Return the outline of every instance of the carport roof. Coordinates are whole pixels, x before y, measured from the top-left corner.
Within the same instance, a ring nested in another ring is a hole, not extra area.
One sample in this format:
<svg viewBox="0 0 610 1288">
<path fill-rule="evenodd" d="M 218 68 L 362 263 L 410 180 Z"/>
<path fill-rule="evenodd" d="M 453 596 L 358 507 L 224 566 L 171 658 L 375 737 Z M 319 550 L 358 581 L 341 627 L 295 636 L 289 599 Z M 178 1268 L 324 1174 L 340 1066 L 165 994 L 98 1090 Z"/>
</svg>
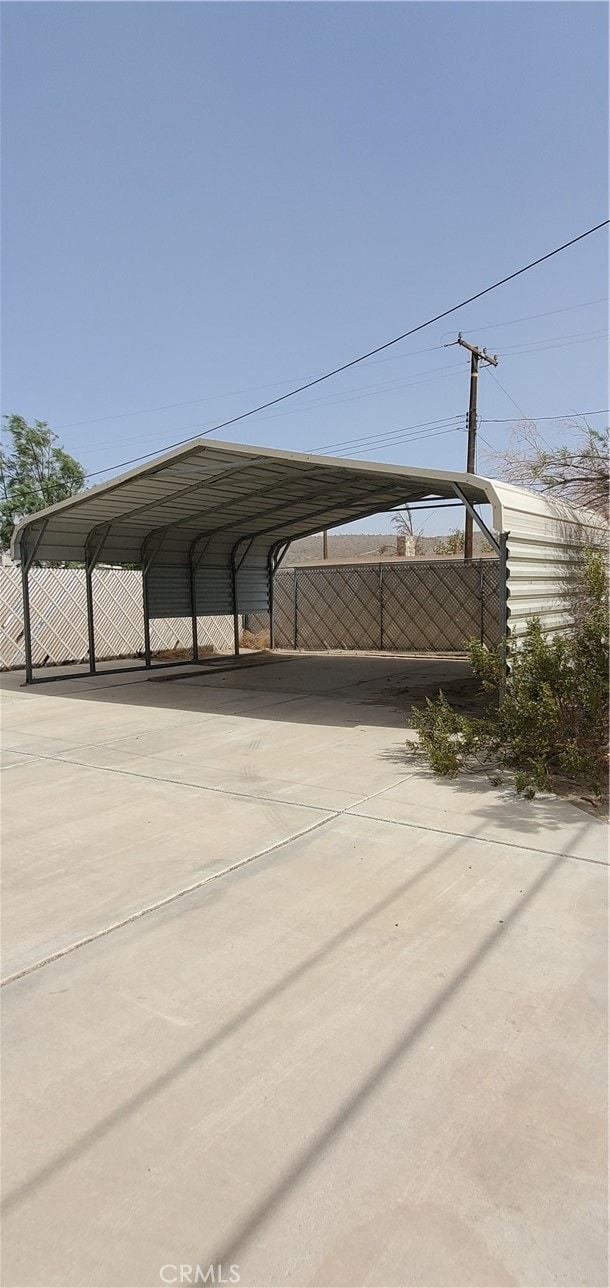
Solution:
<svg viewBox="0 0 610 1288">
<path fill-rule="evenodd" d="M 188 550 L 194 541 L 206 535 L 229 534 L 234 538 L 258 538 L 270 546 L 415 501 L 456 498 L 456 484 L 471 503 L 493 505 L 495 530 L 502 531 L 502 495 L 518 496 L 524 509 L 528 500 L 541 502 L 534 494 L 464 473 L 334 458 L 204 439 L 192 441 L 134 469 L 22 520 L 16 527 L 12 545 L 14 556 L 19 557 L 23 548 L 30 558 L 35 545 L 37 560 L 83 561 L 101 536 L 104 540 L 104 562 L 124 563 L 140 562 L 147 540 L 158 534 L 168 534 L 175 552 Z"/>
</svg>

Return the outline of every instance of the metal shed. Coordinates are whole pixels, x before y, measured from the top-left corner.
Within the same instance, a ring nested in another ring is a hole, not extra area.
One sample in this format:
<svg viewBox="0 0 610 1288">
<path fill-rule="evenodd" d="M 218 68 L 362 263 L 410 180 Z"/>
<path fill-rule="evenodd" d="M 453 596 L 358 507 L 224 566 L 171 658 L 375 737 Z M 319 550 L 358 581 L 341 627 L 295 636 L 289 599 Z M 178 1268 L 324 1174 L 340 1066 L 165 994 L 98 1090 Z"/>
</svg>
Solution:
<svg viewBox="0 0 610 1288">
<path fill-rule="evenodd" d="M 235 651 L 239 651 L 239 614 L 246 612 L 269 612 L 273 624 L 273 575 L 292 540 L 402 506 L 418 508 L 452 502 L 467 508 L 499 557 L 501 578 L 501 633 L 521 633 L 529 617 L 537 614 L 550 631 L 560 630 L 569 620 L 565 605 L 565 585 L 585 543 L 599 540 L 601 522 L 598 516 L 553 503 L 537 493 L 466 473 L 349 460 L 200 439 L 158 457 L 151 462 L 21 520 L 14 531 L 12 551 L 22 568 L 26 682 L 33 682 L 28 583 L 28 575 L 34 561 L 82 563 L 86 569 L 89 669 L 95 673 L 95 613 L 92 574 L 99 563 L 142 568 L 145 666 L 151 666 L 150 621 L 156 618 L 191 616 L 193 625 L 193 653 L 197 658 L 197 617 L 232 613 L 235 625 Z M 476 507 L 491 505 L 493 532 L 485 523 Z"/>
</svg>

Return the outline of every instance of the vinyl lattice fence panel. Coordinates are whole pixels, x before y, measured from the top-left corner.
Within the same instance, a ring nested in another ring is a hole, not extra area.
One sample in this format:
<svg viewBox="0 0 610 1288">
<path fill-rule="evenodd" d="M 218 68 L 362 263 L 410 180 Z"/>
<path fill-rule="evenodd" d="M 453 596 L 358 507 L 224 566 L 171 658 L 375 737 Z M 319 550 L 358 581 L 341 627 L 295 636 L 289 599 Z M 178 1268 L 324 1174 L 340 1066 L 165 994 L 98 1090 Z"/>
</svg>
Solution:
<svg viewBox="0 0 610 1288">
<path fill-rule="evenodd" d="M 472 564 L 416 563 L 406 569 L 386 566 L 383 576 L 383 627 L 384 647 L 390 650 L 463 651 L 467 640 L 477 638 L 488 644 L 496 643 L 499 637 L 499 564 L 495 561 L 480 561 Z"/>
<path fill-rule="evenodd" d="M 466 641 L 475 638 L 493 647 L 500 639 L 500 578 L 499 561 L 489 558 L 466 564 L 455 561 L 414 561 L 403 564 L 341 565 L 279 570 L 274 582 L 275 647 L 311 650 L 340 649 L 437 652 L 464 652 Z M 252 631 L 268 627 L 267 615 L 249 615 L 247 624 Z"/>
<path fill-rule="evenodd" d="M 296 647 L 295 640 L 298 636 L 298 593 L 296 589 L 296 584 L 298 569 L 285 569 L 275 574 L 274 583 L 274 617 L 275 643 L 277 647 L 284 648 Z M 259 629 L 267 630 L 269 626 L 269 614 L 259 614 L 255 615 L 248 615 L 248 623 L 253 622 L 260 623 Z"/>
<path fill-rule="evenodd" d="M 378 589 L 379 576 L 375 566 L 355 567 L 346 566 L 326 569 L 299 569 L 297 575 L 297 647 L 308 650 L 319 649 L 338 649 L 372 650 L 380 648 L 379 609 Z"/>
<path fill-rule="evenodd" d="M 33 666 L 57 665 L 88 660 L 85 576 L 83 569 L 63 568 L 33 568 L 29 577 Z M 144 635 L 141 573 L 134 570 L 101 567 L 95 570 L 93 577 L 96 655 L 99 660 L 138 656 L 144 651 Z M 20 570 L 15 567 L 0 567 L 0 669 L 20 668 L 25 664 Z M 189 649 L 192 643 L 191 618 L 171 618 L 151 621 L 151 645 L 153 652 L 178 648 Z M 222 652 L 233 649 L 233 625 L 231 617 L 201 617 L 198 621 L 200 647 L 208 644 Z"/>
</svg>

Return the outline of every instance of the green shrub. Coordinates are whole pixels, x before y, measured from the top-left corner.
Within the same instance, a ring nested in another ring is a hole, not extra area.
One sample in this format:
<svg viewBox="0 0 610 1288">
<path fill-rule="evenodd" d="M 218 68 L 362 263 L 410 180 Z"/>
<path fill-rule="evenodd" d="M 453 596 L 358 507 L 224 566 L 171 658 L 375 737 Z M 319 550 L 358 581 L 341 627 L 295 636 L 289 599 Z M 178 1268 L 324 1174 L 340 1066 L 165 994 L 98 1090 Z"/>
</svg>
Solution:
<svg viewBox="0 0 610 1288">
<path fill-rule="evenodd" d="M 599 796 L 604 790 L 607 771 L 608 706 L 608 592 L 605 562 L 600 554 L 590 551 L 584 561 L 580 593 L 575 596 L 572 630 L 549 640 L 536 617 L 530 621 L 518 649 L 509 638 L 495 652 L 476 642 L 469 644 L 469 659 L 483 695 L 498 694 L 496 706 L 488 705 L 479 718 L 456 714 L 442 692 L 434 699 L 426 699 L 425 709 L 413 712 L 413 724 L 419 736 L 418 749 L 438 774 L 452 776 L 478 763 L 489 771 L 502 767 L 513 771 L 516 791 L 530 797 L 538 791 L 552 790 L 564 779 Z M 509 670 L 505 694 L 499 698 L 505 654 Z"/>
</svg>

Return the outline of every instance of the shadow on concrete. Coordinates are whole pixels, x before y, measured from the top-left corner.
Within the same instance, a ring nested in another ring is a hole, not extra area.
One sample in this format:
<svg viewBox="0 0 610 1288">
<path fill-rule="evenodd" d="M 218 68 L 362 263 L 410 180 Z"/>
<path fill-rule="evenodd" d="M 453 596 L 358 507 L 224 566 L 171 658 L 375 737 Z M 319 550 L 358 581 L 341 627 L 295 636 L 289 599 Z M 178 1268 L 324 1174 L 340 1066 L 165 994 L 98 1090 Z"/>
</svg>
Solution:
<svg viewBox="0 0 610 1288">
<path fill-rule="evenodd" d="M 431 1002 L 407 1028 L 352 1095 L 345 1100 L 338 1112 L 316 1132 L 306 1148 L 301 1154 L 235 1228 L 223 1247 L 205 1251 L 200 1259 L 202 1263 L 228 1264 L 240 1256 L 244 1248 L 326 1151 L 378 1088 L 392 1073 L 413 1045 L 420 1039 L 427 1028 L 452 1000 L 510 927 L 547 883 L 561 862 L 557 857 L 549 863 L 520 900 L 504 912 L 503 920 L 478 946 Z"/>
<path fill-rule="evenodd" d="M 488 771 L 476 766 L 463 770 L 457 777 L 439 776 L 426 765 L 424 755 L 408 737 L 404 743 L 392 746 L 379 753 L 380 759 L 405 769 L 409 776 L 410 787 L 421 783 L 418 804 L 430 801 L 431 808 L 438 810 L 444 808 L 440 799 L 435 806 L 429 797 L 429 788 L 433 784 L 449 789 L 454 801 L 467 797 L 477 801 L 475 809 L 469 800 L 468 813 L 465 817 L 464 835 L 469 835 L 467 820 L 474 818 L 493 823 L 494 827 L 511 833 L 516 830 L 522 834 L 564 830 L 566 822 L 566 809 L 573 810 L 577 808 L 590 819 L 602 825 L 608 822 L 603 801 L 598 808 L 583 808 L 577 796 L 565 800 L 558 794 L 537 794 L 532 800 L 516 793 L 511 772 L 503 768 L 490 767 Z M 453 821 L 452 830 L 455 830 L 455 819 L 460 817 L 459 803 L 450 810 Z M 410 826 L 416 825 L 417 820 L 412 820 Z M 390 814 L 392 797 L 388 803 Z M 577 822 L 577 815 L 569 821 Z"/>
<path fill-rule="evenodd" d="M 99 1121 L 76 1141 L 5 1196 L 2 1207 L 5 1214 L 19 1207 L 46 1183 L 85 1154 L 110 1133 L 205 1059 L 212 1051 L 332 953 L 413 886 L 448 860 L 461 845 L 460 837 L 440 855 L 408 878 L 252 1001 L 242 1008 L 223 1025 L 138 1092 Z M 517 903 L 505 910 L 501 922 L 464 963 L 379 1063 L 358 1090 L 344 1104 L 338 1114 L 314 1134 L 311 1144 L 234 1232 L 230 1242 L 231 1257 L 251 1235 L 344 1127 L 437 1015 L 447 1004 L 506 931 L 564 861 L 563 857 L 555 857 L 544 869 Z M 229 1251 L 225 1248 L 214 1254 L 213 1262 L 229 1260 Z"/>
<path fill-rule="evenodd" d="M 2 675 L 0 688 L 26 693 L 29 700 L 36 701 L 40 696 L 137 706 L 185 712 L 239 716 L 324 726 L 373 726 L 406 728 L 413 705 L 422 705 L 425 695 L 443 687 L 449 694 L 457 690 L 465 693 L 476 687 L 465 658 L 376 654 L 287 654 L 269 655 L 264 665 L 255 654 L 235 665 L 233 658 L 225 660 L 227 664 L 193 670 L 155 668 L 155 674 L 139 672 L 110 675 L 101 670 L 96 677 L 86 675 L 58 681 L 56 675 L 23 689 L 21 672 Z"/>
</svg>

